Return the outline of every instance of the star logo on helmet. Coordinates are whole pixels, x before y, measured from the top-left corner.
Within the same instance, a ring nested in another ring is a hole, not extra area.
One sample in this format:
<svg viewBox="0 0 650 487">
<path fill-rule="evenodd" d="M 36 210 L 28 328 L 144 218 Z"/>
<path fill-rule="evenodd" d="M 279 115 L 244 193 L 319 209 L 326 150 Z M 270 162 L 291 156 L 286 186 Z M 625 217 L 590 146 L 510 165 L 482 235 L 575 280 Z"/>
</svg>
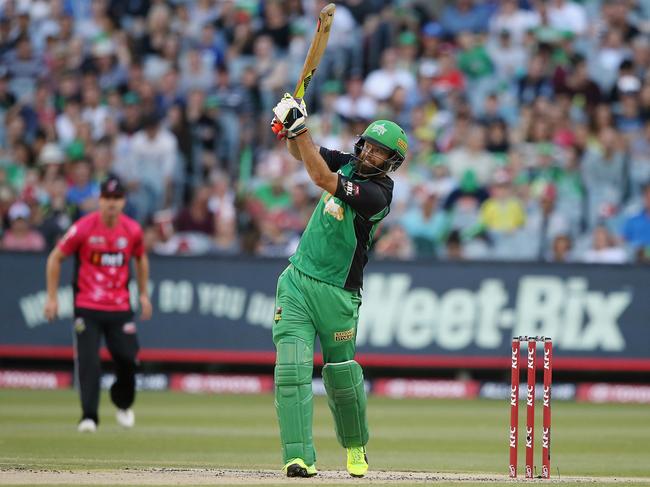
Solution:
<svg viewBox="0 0 650 487">
<path fill-rule="evenodd" d="M 387 129 L 384 124 L 376 124 L 371 128 L 370 132 L 372 132 L 376 133 L 380 136 L 384 135 L 387 131 Z"/>
</svg>

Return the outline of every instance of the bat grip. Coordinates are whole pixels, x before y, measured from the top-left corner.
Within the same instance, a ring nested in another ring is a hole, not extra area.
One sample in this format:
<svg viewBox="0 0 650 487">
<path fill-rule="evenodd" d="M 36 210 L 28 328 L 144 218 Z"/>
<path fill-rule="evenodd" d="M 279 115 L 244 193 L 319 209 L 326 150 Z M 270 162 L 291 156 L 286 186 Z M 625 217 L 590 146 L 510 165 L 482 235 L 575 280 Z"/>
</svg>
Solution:
<svg viewBox="0 0 650 487">
<path fill-rule="evenodd" d="M 276 119 L 274 118 L 271 124 L 271 128 L 275 135 L 278 140 L 283 140 L 286 136 L 285 132 L 283 134 L 284 127 L 282 123 Z"/>
</svg>

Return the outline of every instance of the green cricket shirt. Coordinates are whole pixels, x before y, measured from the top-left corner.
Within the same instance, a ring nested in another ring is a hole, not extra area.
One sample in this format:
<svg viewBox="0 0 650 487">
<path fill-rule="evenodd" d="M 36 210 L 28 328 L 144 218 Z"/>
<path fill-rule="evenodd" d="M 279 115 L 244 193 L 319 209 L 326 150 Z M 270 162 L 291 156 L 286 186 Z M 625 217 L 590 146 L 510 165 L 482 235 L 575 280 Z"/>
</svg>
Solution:
<svg viewBox="0 0 650 487">
<path fill-rule="evenodd" d="M 357 290 L 361 288 L 363 283 L 363 271 L 368 259 L 368 252 L 378 224 L 389 212 L 393 189 L 393 182 L 389 177 L 363 178 L 353 174 L 355 165 L 351 154 L 322 148 L 320 152 L 331 171 L 338 173 L 338 183 L 334 196 L 324 191 L 312 215 L 295 253 L 289 260 L 300 271 L 313 278 L 346 289 Z"/>
</svg>

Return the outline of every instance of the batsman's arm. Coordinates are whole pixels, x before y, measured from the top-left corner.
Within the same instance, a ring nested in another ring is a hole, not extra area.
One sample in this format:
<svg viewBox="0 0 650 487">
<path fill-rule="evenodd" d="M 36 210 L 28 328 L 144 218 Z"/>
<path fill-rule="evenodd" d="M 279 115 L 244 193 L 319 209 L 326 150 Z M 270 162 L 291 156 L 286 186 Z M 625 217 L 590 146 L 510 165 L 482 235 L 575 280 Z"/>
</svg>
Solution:
<svg viewBox="0 0 650 487">
<path fill-rule="evenodd" d="M 149 269 L 149 262 L 146 253 L 144 253 L 138 257 L 134 257 L 136 277 L 138 287 L 141 310 L 141 319 L 148 320 L 152 314 L 152 306 L 149 297 L 148 289 Z"/>
<path fill-rule="evenodd" d="M 331 194 L 335 194 L 338 183 L 338 174 L 331 171 L 326 162 L 320 154 L 319 147 L 314 144 L 308 131 L 306 131 L 292 139 L 300 155 L 299 159 L 303 161 L 306 169 L 313 182 L 318 186 Z"/>
<path fill-rule="evenodd" d="M 287 149 L 290 154 L 297 160 L 302 161 L 302 156 L 295 140 L 296 139 L 288 139 L 287 137 L 286 141 Z"/>
<path fill-rule="evenodd" d="M 58 306 L 57 291 L 60 279 L 61 263 L 67 256 L 56 246 L 50 253 L 47 260 L 46 269 L 46 283 L 47 297 L 45 305 L 44 314 L 47 320 L 51 321 L 56 318 L 58 311 Z"/>
</svg>

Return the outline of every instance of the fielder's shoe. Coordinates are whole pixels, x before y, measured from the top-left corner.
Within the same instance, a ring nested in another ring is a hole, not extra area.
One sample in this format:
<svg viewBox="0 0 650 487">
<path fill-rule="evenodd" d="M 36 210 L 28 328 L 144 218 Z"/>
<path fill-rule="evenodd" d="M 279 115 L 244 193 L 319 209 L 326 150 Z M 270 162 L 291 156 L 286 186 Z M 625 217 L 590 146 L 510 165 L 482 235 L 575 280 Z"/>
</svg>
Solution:
<svg viewBox="0 0 650 487">
<path fill-rule="evenodd" d="M 135 416 L 133 410 L 130 408 L 126 409 L 118 409 L 116 413 L 116 419 L 119 425 L 125 428 L 132 428 L 135 423 Z"/>
<path fill-rule="evenodd" d="M 354 477 L 363 477 L 366 473 L 368 469 L 368 461 L 365 449 L 365 447 L 352 447 L 347 449 L 347 469 L 350 475 Z"/>
<path fill-rule="evenodd" d="M 315 465 L 307 466 L 303 460 L 299 458 L 296 458 L 289 461 L 283 468 L 283 472 L 285 472 L 288 477 L 311 477 L 317 475 L 317 471 Z"/>
<path fill-rule="evenodd" d="M 86 418 L 81 420 L 78 425 L 78 432 L 83 433 L 95 433 L 97 429 L 97 425 L 93 419 Z"/>
</svg>

